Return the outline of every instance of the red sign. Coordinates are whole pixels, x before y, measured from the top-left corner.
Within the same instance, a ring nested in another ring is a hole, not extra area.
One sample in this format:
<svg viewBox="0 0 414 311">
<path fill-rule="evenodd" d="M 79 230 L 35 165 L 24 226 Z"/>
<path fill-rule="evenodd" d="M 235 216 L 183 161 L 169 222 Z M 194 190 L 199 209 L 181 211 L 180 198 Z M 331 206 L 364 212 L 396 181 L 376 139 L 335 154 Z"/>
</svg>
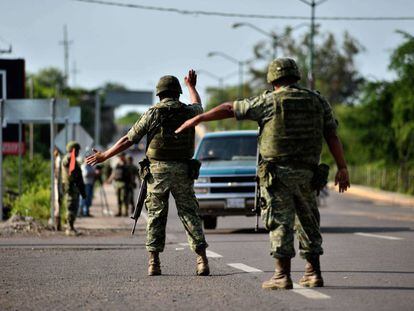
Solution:
<svg viewBox="0 0 414 311">
<path fill-rule="evenodd" d="M 17 142 L 3 142 L 3 154 L 6 155 L 18 155 L 19 153 L 19 143 Z M 21 150 L 22 156 L 26 151 L 26 147 L 24 142 L 22 142 L 21 145 Z"/>
</svg>

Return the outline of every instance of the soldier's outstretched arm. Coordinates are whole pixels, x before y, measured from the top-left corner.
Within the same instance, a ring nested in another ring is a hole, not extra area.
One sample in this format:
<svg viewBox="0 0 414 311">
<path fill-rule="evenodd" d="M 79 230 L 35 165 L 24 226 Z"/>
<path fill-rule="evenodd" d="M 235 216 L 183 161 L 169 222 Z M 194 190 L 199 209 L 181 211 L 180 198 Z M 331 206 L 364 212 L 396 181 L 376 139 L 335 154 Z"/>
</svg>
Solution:
<svg viewBox="0 0 414 311">
<path fill-rule="evenodd" d="M 339 192 L 343 192 L 347 190 L 350 186 L 350 182 L 349 175 L 343 149 L 342 144 L 335 130 L 332 130 L 325 134 L 325 139 L 328 145 L 329 149 L 335 160 L 337 165 L 338 170 L 335 177 L 335 186 L 339 184 Z"/>
<path fill-rule="evenodd" d="M 196 91 L 197 76 L 196 72 L 192 69 L 190 69 L 188 74 L 184 79 L 190 95 L 191 104 L 201 104 L 201 99 L 199 95 L 197 89 Z"/>
<path fill-rule="evenodd" d="M 194 117 L 188 120 L 181 125 L 174 133 L 179 133 L 186 129 L 193 127 L 197 125 L 202 122 L 232 118 L 235 116 L 233 108 L 233 103 L 229 102 L 220 105 L 214 108 L 209 111 Z"/>
<path fill-rule="evenodd" d="M 133 141 L 129 140 L 127 135 L 126 135 L 122 137 L 114 144 L 114 145 L 105 151 L 99 151 L 94 148 L 94 150 L 93 148 L 94 153 L 86 158 L 86 163 L 90 165 L 95 165 L 99 163 L 103 162 L 112 157 L 124 151 L 130 147 L 134 144 Z"/>
</svg>

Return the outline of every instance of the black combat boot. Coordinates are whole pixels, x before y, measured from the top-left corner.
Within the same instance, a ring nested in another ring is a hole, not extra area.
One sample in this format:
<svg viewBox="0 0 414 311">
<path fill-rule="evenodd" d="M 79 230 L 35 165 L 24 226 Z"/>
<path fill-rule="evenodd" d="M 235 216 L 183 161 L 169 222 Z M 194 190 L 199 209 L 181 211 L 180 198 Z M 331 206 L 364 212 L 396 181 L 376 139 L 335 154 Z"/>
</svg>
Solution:
<svg viewBox="0 0 414 311">
<path fill-rule="evenodd" d="M 323 279 L 321 275 L 320 262 L 320 256 L 318 255 L 311 255 L 313 256 L 308 256 L 306 260 L 307 262 L 305 266 L 305 272 L 304 276 L 300 279 L 299 283 L 301 286 L 308 287 L 323 287 L 324 283 Z"/>
<path fill-rule="evenodd" d="M 199 276 L 208 276 L 210 273 L 210 271 L 207 257 L 206 253 L 206 249 L 204 248 L 205 249 L 196 250 L 197 256 L 197 261 L 196 259 L 197 264 L 196 269 L 196 274 Z"/>
<path fill-rule="evenodd" d="M 159 252 L 149 252 L 148 272 L 148 275 L 151 276 L 161 275 L 161 269 L 159 256 Z"/>
<path fill-rule="evenodd" d="M 271 289 L 273 290 L 278 289 L 292 289 L 293 285 L 290 274 L 291 270 L 291 258 L 284 258 L 280 259 L 276 258 L 275 273 L 270 280 L 266 281 L 262 283 L 262 289 Z"/>
</svg>

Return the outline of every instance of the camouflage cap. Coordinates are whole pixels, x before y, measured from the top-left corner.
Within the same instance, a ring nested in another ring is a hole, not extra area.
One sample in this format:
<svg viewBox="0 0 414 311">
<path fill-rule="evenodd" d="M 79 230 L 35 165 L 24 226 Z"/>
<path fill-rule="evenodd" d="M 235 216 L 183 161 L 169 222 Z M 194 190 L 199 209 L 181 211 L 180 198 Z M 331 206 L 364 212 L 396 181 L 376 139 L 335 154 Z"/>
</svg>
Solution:
<svg viewBox="0 0 414 311">
<path fill-rule="evenodd" d="M 162 77 L 161 77 L 156 87 L 156 94 L 157 96 L 161 93 L 165 91 L 175 91 L 179 93 L 180 94 L 182 94 L 182 91 L 181 86 L 179 81 L 175 76 L 167 75 Z"/>
<path fill-rule="evenodd" d="M 70 151 L 74 148 L 78 150 L 82 148 L 81 147 L 79 143 L 75 141 L 69 141 L 66 146 L 67 153 L 68 152 L 72 152 Z"/>
<path fill-rule="evenodd" d="M 300 80 L 300 73 L 296 63 L 293 59 L 289 58 L 277 58 L 271 62 L 268 68 L 267 79 L 268 83 L 271 83 L 283 77 L 289 77 L 287 76 L 294 77 Z"/>
</svg>

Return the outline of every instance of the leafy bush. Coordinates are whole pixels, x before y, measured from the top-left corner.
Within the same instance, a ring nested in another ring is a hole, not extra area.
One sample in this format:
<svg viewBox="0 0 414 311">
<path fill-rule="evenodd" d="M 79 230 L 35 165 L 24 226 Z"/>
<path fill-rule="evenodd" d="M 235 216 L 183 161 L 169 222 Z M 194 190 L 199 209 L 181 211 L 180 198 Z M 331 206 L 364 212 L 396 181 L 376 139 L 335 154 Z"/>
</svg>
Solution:
<svg viewBox="0 0 414 311">
<path fill-rule="evenodd" d="M 50 187 L 44 188 L 34 187 L 25 192 L 18 198 L 14 201 L 12 211 L 12 215 L 29 216 L 42 221 L 46 223 L 50 216 Z"/>
<path fill-rule="evenodd" d="M 40 155 L 35 155 L 32 161 L 27 157 L 22 158 L 22 192 L 20 197 L 16 196 L 8 196 L 5 201 L 6 205 L 11 206 L 11 215 L 18 214 L 24 216 L 29 216 L 39 220 L 47 220 L 50 215 L 50 161 L 43 159 Z M 4 180 L 6 193 L 18 193 L 18 157 L 9 156 L 5 158 L 4 164 Z"/>
</svg>

